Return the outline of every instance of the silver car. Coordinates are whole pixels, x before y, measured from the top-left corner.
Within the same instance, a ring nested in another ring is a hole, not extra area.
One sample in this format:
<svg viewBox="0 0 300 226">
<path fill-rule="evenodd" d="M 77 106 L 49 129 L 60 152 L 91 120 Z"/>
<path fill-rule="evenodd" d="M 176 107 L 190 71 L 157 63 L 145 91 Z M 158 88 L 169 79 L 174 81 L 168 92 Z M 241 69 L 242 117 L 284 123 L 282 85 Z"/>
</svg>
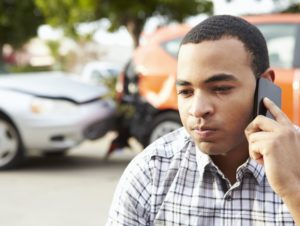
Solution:
<svg viewBox="0 0 300 226">
<path fill-rule="evenodd" d="M 20 163 L 23 158 L 37 150 L 45 154 L 65 154 L 67 150 L 77 145 L 86 139 L 96 139 L 101 137 L 112 127 L 115 110 L 114 102 L 105 97 L 107 90 L 105 86 L 94 86 L 86 84 L 68 77 L 59 72 L 51 73 L 38 73 L 23 75 L 16 75 L 0 76 L 0 169 L 9 168 L 13 167 Z"/>
</svg>

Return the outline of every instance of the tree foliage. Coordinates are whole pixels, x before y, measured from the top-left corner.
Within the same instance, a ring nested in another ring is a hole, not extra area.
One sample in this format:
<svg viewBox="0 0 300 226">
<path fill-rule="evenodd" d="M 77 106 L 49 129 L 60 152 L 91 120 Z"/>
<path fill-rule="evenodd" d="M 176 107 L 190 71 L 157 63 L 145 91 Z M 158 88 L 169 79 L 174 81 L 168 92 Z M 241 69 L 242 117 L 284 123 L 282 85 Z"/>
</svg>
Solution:
<svg viewBox="0 0 300 226">
<path fill-rule="evenodd" d="M 145 1 L 137 0 L 126 1 L 122 0 L 53 0 L 49 1 L 41 0 L 35 0 L 38 6 L 41 10 L 49 23 L 55 26 L 61 26 L 70 34 L 75 35 L 76 33 L 75 25 L 80 22 L 94 21 L 103 18 L 107 18 L 111 21 L 111 26 L 110 30 L 114 30 L 122 26 L 126 26 L 133 39 L 136 47 L 138 44 L 138 40 L 145 23 L 150 16 L 161 15 L 170 20 L 182 21 L 185 17 L 205 12 L 210 14 L 212 11 L 212 2 L 209 0 L 149 0 Z"/>
<path fill-rule="evenodd" d="M 299 13 L 300 11 L 300 4 L 298 3 L 299 4 L 294 4 L 292 5 L 287 9 L 282 12 L 284 13 Z"/>
<path fill-rule="evenodd" d="M 0 49 L 5 44 L 9 44 L 16 48 L 21 46 L 29 39 L 37 34 L 37 30 L 38 26 L 44 23 L 44 19 L 42 15 L 39 10 L 34 3 L 33 0 L 1 0 L 0 3 Z"/>
<path fill-rule="evenodd" d="M 137 46 L 139 37 L 144 25 L 148 18 L 157 15 L 161 15 L 166 17 L 167 19 L 172 20 L 181 21 L 188 16 L 195 15 L 201 13 L 212 13 L 212 2 L 207 0 L 153 0 L 149 1 L 131 0 L 130 3 L 126 1 L 120 0 L 102 0 L 101 4 L 98 8 L 97 16 L 102 17 L 106 17 L 110 19 L 111 23 L 111 29 L 113 30 L 123 25 L 126 26 L 134 41 L 135 46 Z"/>
<path fill-rule="evenodd" d="M 46 19 L 47 23 L 55 27 L 59 27 L 63 29 L 67 35 L 73 37 L 73 38 L 77 36 L 76 29 L 76 25 L 81 22 L 88 22 L 92 21 L 96 19 L 95 13 L 97 10 L 98 4 L 98 0 L 51 0 L 47 1 L 43 0 L 33 0 L 42 12 Z"/>
</svg>

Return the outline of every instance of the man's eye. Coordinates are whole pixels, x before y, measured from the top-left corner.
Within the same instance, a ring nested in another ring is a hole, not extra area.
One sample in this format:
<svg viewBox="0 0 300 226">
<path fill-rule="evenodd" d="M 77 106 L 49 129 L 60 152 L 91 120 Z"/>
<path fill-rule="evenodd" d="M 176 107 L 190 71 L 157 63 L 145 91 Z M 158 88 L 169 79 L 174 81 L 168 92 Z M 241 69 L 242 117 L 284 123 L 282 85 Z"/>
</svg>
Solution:
<svg viewBox="0 0 300 226">
<path fill-rule="evenodd" d="M 217 87 L 213 87 L 212 90 L 216 92 L 224 92 L 229 91 L 234 87 L 230 86 L 219 86 Z"/>
<path fill-rule="evenodd" d="M 194 92 L 191 90 L 178 90 L 177 94 L 179 95 L 188 96 L 192 94 Z"/>
</svg>

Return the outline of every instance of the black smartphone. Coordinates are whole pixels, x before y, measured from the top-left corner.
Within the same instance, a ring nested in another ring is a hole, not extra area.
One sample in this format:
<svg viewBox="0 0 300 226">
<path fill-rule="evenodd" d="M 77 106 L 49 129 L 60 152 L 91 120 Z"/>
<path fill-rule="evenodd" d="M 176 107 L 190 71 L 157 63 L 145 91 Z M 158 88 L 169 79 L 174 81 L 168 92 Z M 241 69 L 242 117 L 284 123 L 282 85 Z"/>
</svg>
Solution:
<svg viewBox="0 0 300 226">
<path fill-rule="evenodd" d="M 254 117 L 258 115 L 263 115 L 270 118 L 274 119 L 270 112 L 268 111 L 264 105 L 263 100 L 264 97 L 268 97 L 271 100 L 280 108 L 281 108 L 281 88 L 276 85 L 272 82 L 264 78 L 259 78 L 258 77 L 257 82 L 254 105 Z"/>
</svg>

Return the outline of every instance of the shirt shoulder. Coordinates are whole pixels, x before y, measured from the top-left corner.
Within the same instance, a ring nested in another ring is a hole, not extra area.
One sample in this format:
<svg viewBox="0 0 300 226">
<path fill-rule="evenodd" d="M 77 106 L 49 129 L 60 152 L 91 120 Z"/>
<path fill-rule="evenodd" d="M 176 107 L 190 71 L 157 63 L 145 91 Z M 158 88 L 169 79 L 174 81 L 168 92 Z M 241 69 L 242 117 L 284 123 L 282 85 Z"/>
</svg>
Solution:
<svg viewBox="0 0 300 226">
<path fill-rule="evenodd" d="M 179 152 L 183 151 L 184 147 L 185 146 L 187 142 L 191 141 L 191 139 L 185 128 L 182 127 L 174 131 L 163 136 L 155 141 L 147 147 L 145 149 L 142 153 L 143 156 L 148 160 L 156 156 L 159 157 L 167 158 L 171 158 Z"/>
<path fill-rule="evenodd" d="M 189 140 L 189 136 L 183 127 L 160 138 L 148 146 L 129 163 L 122 176 L 116 189 L 109 216 L 108 225 L 146 225 L 153 218 L 156 211 L 152 209 L 153 205 L 158 207 L 161 202 L 156 199 L 158 198 L 153 198 L 153 194 L 156 194 L 161 186 L 163 191 L 169 186 L 164 182 L 167 181 L 172 182 L 176 171 L 177 171 L 181 163 L 183 155 L 185 151 L 185 145 Z"/>
<path fill-rule="evenodd" d="M 165 135 L 158 139 L 148 146 L 131 161 L 124 172 L 122 177 L 126 176 L 129 181 L 132 181 L 132 178 L 137 178 L 141 179 L 146 183 L 152 183 L 154 179 L 155 175 L 157 171 L 165 170 L 167 171 L 175 162 L 177 166 L 182 159 L 181 155 L 182 156 L 186 150 L 185 146 L 190 140 L 189 135 L 183 127 Z"/>
<path fill-rule="evenodd" d="M 184 146 L 188 139 L 188 135 L 184 128 L 181 128 L 160 138 L 151 144 L 131 161 L 121 177 L 115 192 L 108 219 L 107 225 L 147 225 L 153 219 L 153 215 L 156 211 L 152 209 L 153 207 L 153 194 L 165 179 L 171 177 L 170 168 L 174 169 L 174 165 L 179 166 L 182 158 L 177 156 L 184 151 Z M 171 170 L 172 173 L 175 170 Z"/>
</svg>

